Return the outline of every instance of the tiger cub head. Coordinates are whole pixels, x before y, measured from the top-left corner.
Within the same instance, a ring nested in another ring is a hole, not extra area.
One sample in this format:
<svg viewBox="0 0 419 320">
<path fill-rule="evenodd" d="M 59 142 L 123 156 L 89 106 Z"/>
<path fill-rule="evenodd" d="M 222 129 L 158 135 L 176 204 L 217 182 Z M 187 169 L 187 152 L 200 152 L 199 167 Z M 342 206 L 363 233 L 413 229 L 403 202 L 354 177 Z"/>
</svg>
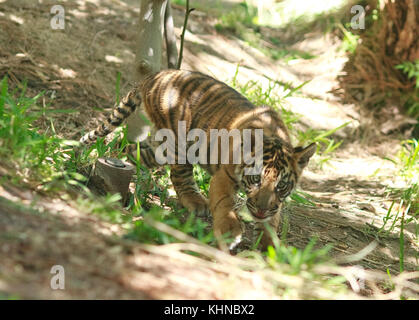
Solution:
<svg viewBox="0 0 419 320">
<path fill-rule="evenodd" d="M 242 186 L 247 195 L 247 206 L 254 219 L 259 222 L 263 222 L 268 220 L 280 210 L 283 203 L 293 190 L 303 170 L 307 165 L 309 160 L 316 150 L 316 144 L 313 143 L 306 147 L 298 147 L 294 148 L 278 139 L 264 139 L 263 144 L 263 168 L 260 175 L 242 175 Z"/>
</svg>

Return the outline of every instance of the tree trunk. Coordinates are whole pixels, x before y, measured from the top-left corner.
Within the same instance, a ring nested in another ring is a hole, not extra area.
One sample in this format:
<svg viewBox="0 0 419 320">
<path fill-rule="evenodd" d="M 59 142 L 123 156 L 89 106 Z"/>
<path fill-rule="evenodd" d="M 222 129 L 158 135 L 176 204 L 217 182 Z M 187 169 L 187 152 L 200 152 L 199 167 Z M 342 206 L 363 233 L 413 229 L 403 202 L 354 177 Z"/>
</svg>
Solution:
<svg viewBox="0 0 419 320">
<path fill-rule="evenodd" d="M 141 81 L 145 77 L 150 74 L 157 72 L 161 69 L 163 29 L 165 12 L 168 0 L 140 0 L 140 15 L 138 28 L 139 32 L 136 55 L 136 77 L 137 81 Z"/>
<path fill-rule="evenodd" d="M 387 40 L 386 43 L 386 50 L 389 55 L 394 55 L 401 61 L 413 61 L 419 58 L 419 5 L 418 1 L 412 0 L 399 0 L 395 2 L 387 0 L 385 10 L 385 20 L 384 21 L 386 29 L 385 35 Z"/>
<path fill-rule="evenodd" d="M 419 0 L 386 0 L 381 2 L 381 8 L 376 7 L 380 13 L 379 18 L 361 34 L 361 41 L 358 45 L 355 53 L 350 58 L 344 69 L 347 73 L 340 79 L 341 85 L 345 90 L 345 97 L 349 100 L 354 100 L 369 105 L 375 105 L 385 101 L 388 97 L 389 91 L 391 91 L 394 99 L 413 90 L 414 81 L 410 80 L 399 70 L 395 69 L 396 65 L 406 61 L 414 61 L 419 58 Z M 370 11 L 377 6 L 377 0 L 371 1 Z"/>
<path fill-rule="evenodd" d="M 135 65 L 136 79 L 139 82 L 149 75 L 162 70 L 163 29 L 165 22 L 171 18 L 170 12 L 166 13 L 166 8 L 170 6 L 169 0 L 140 0 L 140 12 L 138 29 L 139 31 Z M 133 114 L 127 120 L 127 139 L 133 142 L 144 141 L 147 137 L 150 130 L 149 122 L 145 120 L 145 114 L 140 111 L 138 107 Z"/>
<path fill-rule="evenodd" d="M 172 69 L 176 68 L 178 61 L 178 52 L 176 42 L 176 36 L 174 30 L 174 25 L 173 18 L 171 12 L 170 0 L 168 0 L 166 7 L 164 27 L 166 46 L 167 57 L 168 69 Z"/>
</svg>

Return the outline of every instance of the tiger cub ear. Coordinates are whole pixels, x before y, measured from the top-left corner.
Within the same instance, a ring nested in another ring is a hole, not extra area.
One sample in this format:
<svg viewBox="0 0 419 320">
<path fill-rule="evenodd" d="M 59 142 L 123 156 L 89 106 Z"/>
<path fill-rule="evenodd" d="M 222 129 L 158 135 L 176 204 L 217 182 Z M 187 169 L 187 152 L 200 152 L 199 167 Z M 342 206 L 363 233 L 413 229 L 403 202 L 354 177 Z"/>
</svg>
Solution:
<svg viewBox="0 0 419 320">
<path fill-rule="evenodd" d="M 314 154 L 317 148 L 317 143 L 313 143 L 308 146 L 304 148 L 302 147 L 298 147 L 294 148 L 294 157 L 297 161 L 298 165 L 301 170 L 306 167 L 309 161 L 309 160 Z"/>
</svg>

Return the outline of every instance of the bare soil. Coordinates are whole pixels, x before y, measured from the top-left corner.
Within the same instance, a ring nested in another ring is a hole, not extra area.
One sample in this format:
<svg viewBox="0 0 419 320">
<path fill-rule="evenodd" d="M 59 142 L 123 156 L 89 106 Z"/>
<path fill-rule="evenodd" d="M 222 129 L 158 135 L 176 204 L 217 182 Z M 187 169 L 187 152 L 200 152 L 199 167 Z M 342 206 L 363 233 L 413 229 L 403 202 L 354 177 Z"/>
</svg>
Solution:
<svg viewBox="0 0 419 320">
<path fill-rule="evenodd" d="M 216 19 L 198 10 L 191 15 L 186 37 L 183 68 L 201 71 L 224 81 L 230 81 L 239 62 L 240 66 L 238 81 L 244 83 L 251 79 L 267 85 L 267 77 L 298 85 L 307 80 L 312 81 L 301 89 L 303 95 L 287 98 L 287 107 L 301 115 L 302 128 L 332 129 L 348 121 L 350 125 L 334 136 L 346 141 L 322 167 L 318 158 L 311 163 L 300 183 L 300 188 L 314 198 L 316 207 L 291 204 L 282 214 L 290 220 L 286 243 L 303 249 L 313 236 L 318 238 L 316 248 L 333 243 L 332 256 L 339 257 L 356 253 L 375 240 L 379 245 L 362 260 L 353 263 L 370 270 L 389 271 L 393 274 L 399 273 L 399 245 L 398 228 L 386 235 L 378 237 L 376 231 L 380 227 L 393 199 L 387 192 L 389 186 L 403 186 L 396 178 L 397 166 L 383 158 L 397 153 L 402 135 L 384 136 L 372 114 L 355 105 L 343 105 L 335 94 L 338 88 L 336 79 L 347 58 L 339 49 L 340 39 L 314 32 L 306 35 L 291 47 L 317 55 L 312 60 L 297 59 L 290 64 L 273 60 L 229 34 L 219 34 L 215 30 Z M 122 239 L 120 227 L 74 209 L 71 203 L 58 199 L 51 199 L 30 189 L 17 188 L 5 183 L 0 185 L 0 296 L 14 295 L 26 299 L 209 299 L 272 298 L 276 295 L 265 284 L 229 275 L 212 266 L 204 266 L 182 256 L 164 256 L 164 249 L 158 252 L 148 246 Z M 83 129 L 95 127 L 103 117 L 103 112 L 113 106 L 117 73 L 121 72 L 121 94 L 134 85 L 132 68 L 135 54 L 138 1 L 130 0 L 75 1 L 63 3 L 66 10 L 66 26 L 64 30 L 52 30 L 50 26 L 50 10 L 56 1 L 4 0 L 0 2 L 0 78 L 7 74 L 12 86 L 26 80 L 28 85 L 27 95 L 34 95 L 45 90 L 44 103 L 58 109 L 72 109 L 72 113 L 53 115 L 55 129 L 61 137 L 77 139 Z M 418 271 L 418 230 L 411 223 L 405 230 L 405 271 Z M 65 290 L 50 290 L 50 270 L 53 265 L 65 265 L 67 281 Z M 175 32 L 180 35 L 184 11 L 174 4 Z M 282 37 L 279 30 L 261 29 L 271 36 Z M 7 176 L 8 169 L 0 166 L 0 178 Z M 35 211 L 24 209 L 19 203 L 31 206 Z"/>
</svg>

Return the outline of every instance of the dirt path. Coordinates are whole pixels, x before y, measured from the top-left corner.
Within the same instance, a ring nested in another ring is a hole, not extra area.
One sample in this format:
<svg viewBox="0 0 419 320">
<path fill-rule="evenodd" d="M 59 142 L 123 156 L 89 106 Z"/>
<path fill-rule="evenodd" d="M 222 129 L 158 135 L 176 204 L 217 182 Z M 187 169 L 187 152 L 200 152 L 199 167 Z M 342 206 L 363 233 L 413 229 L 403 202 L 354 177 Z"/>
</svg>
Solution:
<svg viewBox="0 0 419 320">
<path fill-rule="evenodd" d="M 76 211 L 64 201 L 48 199 L 41 201 L 49 205 L 38 205 L 30 211 L 0 197 L 0 298 L 41 299 L 255 299 L 270 299 L 274 297 L 271 286 L 263 281 L 255 286 L 249 273 L 247 279 L 222 270 L 222 263 L 211 263 L 174 250 L 170 248 L 142 245 L 138 243 L 120 239 L 115 233 L 115 226 L 104 222 L 93 216 L 88 216 Z M 52 279 L 51 268 L 56 265 L 63 266 L 65 271 L 65 290 L 52 290 L 50 285 Z M 0 187 L 1 195 L 17 201 L 12 188 Z M 33 197 L 40 197 L 29 191 L 25 191 L 26 201 Z M 20 195 L 24 190 L 13 190 Z"/>
<path fill-rule="evenodd" d="M 390 146 L 396 151 L 399 141 L 379 135 L 363 143 L 355 140 L 372 120 L 363 118 L 358 106 L 342 105 L 331 91 L 337 87 L 336 77 L 346 58 L 337 49 L 339 40 L 312 33 L 293 47 L 311 52 L 317 57 L 307 60 L 301 59 L 289 64 L 271 60 L 241 40 L 214 32 L 214 19 L 197 10 L 191 17 L 185 45 L 184 68 L 202 71 L 228 82 L 240 64 L 238 81 L 244 83 L 251 79 L 267 85 L 267 77 L 298 85 L 307 80 L 312 81 L 302 88 L 302 96 L 287 98 L 287 107 L 302 115 L 302 127 L 329 130 L 351 120 L 351 124 L 335 136 L 347 142 L 321 167 L 319 159 L 313 161 L 301 182 L 301 189 L 313 197 L 316 207 L 291 204 L 283 213 L 289 220 L 289 229 L 286 238 L 288 244 L 303 249 L 312 237 L 318 237 L 317 247 L 333 244 L 332 256 L 338 257 L 355 253 L 375 240 L 378 245 L 368 256 L 355 263 L 369 269 L 399 273 L 399 248 L 398 227 L 391 234 L 376 236 L 391 203 L 387 196 L 387 187 L 399 183 L 393 179 L 398 169 L 391 162 L 384 160 L 382 152 Z M 270 298 L 274 295 L 263 281 L 256 291 L 254 282 L 225 274 L 212 265 L 204 267 L 194 260 L 187 260 L 184 255 L 166 258 L 162 252 L 156 253 L 146 246 L 120 239 L 119 227 L 73 209 L 71 205 L 61 200 L 46 199 L 30 190 L 16 190 L 3 184 L 0 191 L 0 237 L 0 296 L 14 294 L 21 298 L 168 298 L 201 299 Z M 58 109 L 73 109 L 75 113 L 55 116 L 54 125 L 59 134 L 67 138 L 77 136 L 82 128 L 95 126 L 102 117 L 100 108 L 111 107 L 114 96 L 117 72 L 121 72 L 122 93 L 134 83 L 131 73 L 135 47 L 136 1 L 101 1 L 100 7 L 91 0 L 84 5 L 66 4 L 67 26 L 64 31 L 52 31 L 49 26 L 49 9 L 56 1 L 45 1 L 41 4 L 23 0 L 0 2 L 0 25 L 3 31 L 0 35 L 0 78 L 7 72 L 12 83 L 28 79 L 28 95 L 46 90 L 45 104 L 51 102 Z M 418 235 L 412 224 L 405 229 L 405 270 L 418 271 Z M 52 291 L 49 286 L 51 265 L 64 264 L 71 279 L 64 291 Z M 183 12 L 175 6 L 175 26 L 182 25 Z M 37 208 L 36 212 L 28 212 L 11 202 L 20 202 Z M 217 291 L 221 287 L 227 288 L 225 292 Z"/>
</svg>

